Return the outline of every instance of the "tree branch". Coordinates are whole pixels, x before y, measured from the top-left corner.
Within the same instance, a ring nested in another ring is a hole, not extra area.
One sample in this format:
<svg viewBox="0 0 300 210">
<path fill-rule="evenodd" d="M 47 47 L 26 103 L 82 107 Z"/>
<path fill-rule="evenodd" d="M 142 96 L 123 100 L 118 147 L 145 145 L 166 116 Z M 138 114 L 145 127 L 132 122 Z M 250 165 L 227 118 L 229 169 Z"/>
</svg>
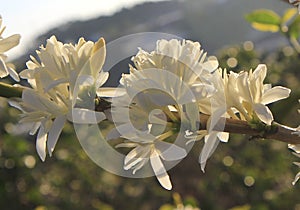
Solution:
<svg viewBox="0 0 300 210">
<path fill-rule="evenodd" d="M 300 144 L 300 136 L 291 133 L 296 131 L 296 129 L 274 122 L 271 126 L 266 126 L 264 130 L 252 128 L 247 121 L 238 120 L 229 118 L 221 118 L 214 128 L 213 130 L 218 131 L 222 131 L 230 133 L 241 134 L 246 134 L 256 138 L 272 139 L 275 140 L 291 144 Z M 207 115 L 201 114 L 200 117 L 201 129 L 206 129 L 206 126 L 209 119 L 209 115 Z"/>
<path fill-rule="evenodd" d="M 253 128 L 247 121 L 240 120 L 229 118 L 221 118 L 216 124 L 213 129 L 215 131 L 225 132 L 237 134 L 244 134 L 249 135 L 253 138 L 271 139 L 291 144 L 300 144 L 300 136 L 291 133 L 296 131 L 296 129 L 274 122 L 271 126 L 264 125 L 257 129 Z M 95 111 L 102 111 L 111 109 L 111 104 L 105 100 L 99 98 L 96 103 Z M 207 124 L 209 120 L 210 116 L 205 114 L 200 113 L 200 130 L 207 130 Z M 178 115 L 178 113 L 173 113 L 174 115 Z M 172 121 L 169 118 L 168 121 Z"/>
</svg>

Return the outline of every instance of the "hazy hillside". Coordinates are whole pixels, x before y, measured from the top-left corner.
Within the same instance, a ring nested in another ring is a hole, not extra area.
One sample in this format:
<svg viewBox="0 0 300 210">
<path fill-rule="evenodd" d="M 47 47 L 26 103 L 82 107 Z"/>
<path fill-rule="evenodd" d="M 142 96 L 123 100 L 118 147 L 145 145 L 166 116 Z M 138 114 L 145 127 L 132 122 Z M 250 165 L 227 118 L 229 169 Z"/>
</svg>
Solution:
<svg viewBox="0 0 300 210">
<path fill-rule="evenodd" d="M 146 3 L 136 6 L 130 9 L 124 9 L 111 16 L 103 16 L 86 21 L 78 21 L 70 22 L 52 29 L 46 33 L 38 37 L 31 49 L 23 56 L 18 59 L 18 65 L 24 66 L 25 61 L 29 59 L 29 54 L 34 54 L 35 49 L 38 49 L 38 45 L 44 44 L 46 39 L 55 34 L 59 40 L 65 42 L 75 42 L 82 36 L 89 40 L 95 41 L 102 36 L 109 42 L 125 35 L 143 32 L 162 32 L 172 34 L 188 39 L 200 41 L 205 49 L 211 54 L 225 45 L 239 43 L 248 40 L 254 41 L 258 47 L 265 48 L 275 47 L 279 45 L 282 40 L 274 34 L 260 33 L 252 30 L 248 23 L 243 18 L 244 14 L 258 8 L 269 8 L 281 13 L 289 6 L 281 1 L 267 0 L 195 0 L 180 1 L 174 0 L 164 2 Z M 124 49 L 131 49 L 134 45 L 129 40 Z M 117 69 L 128 69 L 122 65 Z M 132 56 L 129 52 L 128 57 Z"/>
</svg>

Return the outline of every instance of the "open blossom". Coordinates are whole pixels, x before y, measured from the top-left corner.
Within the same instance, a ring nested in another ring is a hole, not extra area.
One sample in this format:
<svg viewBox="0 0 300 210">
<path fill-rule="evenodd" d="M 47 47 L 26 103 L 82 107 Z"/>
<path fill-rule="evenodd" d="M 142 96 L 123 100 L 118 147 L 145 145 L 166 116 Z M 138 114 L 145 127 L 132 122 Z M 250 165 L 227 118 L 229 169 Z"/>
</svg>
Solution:
<svg viewBox="0 0 300 210">
<path fill-rule="evenodd" d="M 167 71 L 171 72 L 179 78 L 186 84 L 187 84 L 192 91 L 196 93 L 195 95 L 197 99 L 209 96 L 215 90 L 208 81 L 210 76 L 210 72 L 214 71 L 218 66 L 218 61 L 213 57 L 206 60 L 206 54 L 201 47 L 200 43 L 187 40 L 180 41 L 175 39 L 167 40 L 162 39 L 157 41 L 155 50 L 150 53 L 140 49 L 136 56 L 131 59 L 134 63 L 134 67 L 130 66 L 130 72 L 139 71 L 149 69 L 158 69 Z"/>
<path fill-rule="evenodd" d="M 3 33 L 5 29 L 5 27 L 2 27 L 2 18 L 0 15 L 0 79 L 9 75 L 16 81 L 20 81 L 17 73 L 14 69 L 12 64 L 6 63 L 7 55 L 6 57 L 5 53 L 19 44 L 20 39 L 20 35 L 16 34 L 5 38 L 3 37 Z"/>
<path fill-rule="evenodd" d="M 108 72 L 103 72 L 102 69 L 105 59 L 106 51 L 104 39 L 100 38 L 96 43 L 90 41 L 86 41 L 81 37 L 76 45 L 70 44 L 64 44 L 58 41 L 54 35 L 47 41 L 46 47 L 41 46 L 40 50 L 37 52 L 40 62 L 31 55 L 31 61 L 26 62 L 27 69 L 20 73 L 21 78 L 27 79 L 31 86 L 41 91 L 48 91 L 55 87 L 59 86 L 61 84 L 66 84 L 69 86 L 71 95 L 76 95 L 76 84 L 88 83 L 94 86 L 96 89 L 102 85 L 108 78 Z"/>
<path fill-rule="evenodd" d="M 20 99 L 11 100 L 10 104 L 23 112 L 21 122 L 29 122 L 33 123 L 33 128 L 30 132 L 31 136 L 38 131 L 36 143 L 36 148 L 40 157 L 44 162 L 46 155 L 46 148 L 51 156 L 64 125 L 67 120 L 74 123 L 86 123 L 84 124 L 97 123 L 106 118 L 104 114 L 100 112 L 95 112 L 88 107 L 82 106 L 82 100 L 80 96 L 89 95 L 90 91 L 96 92 L 96 89 L 100 86 L 107 80 L 108 74 L 102 71 L 102 67 L 105 57 L 105 44 L 102 38 L 94 44 L 93 42 L 86 42 L 81 38 L 77 45 L 67 44 L 63 44 L 57 41 L 53 35 L 47 42 L 46 48 L 42 48 L 38 53 L 41 63 L 31 56 L 32 61 L 27 62 L 28 69 L 20 73 L 21 77 L 27 79 L 32 88 L 25 88 Z M 86 97 L 91 103 L 94 103 L 94 96 L 90 94 L 90 98 Z"/>
<path fill-rule="evenodd" d="M 125 94 L 112 100 L 112 117 L 116 127 L 108 134 L 107 138 L 112 139 L 121 137 L 127 139 L 122 143 L 117 146 L 133 148 L 126 156 L 124 162 L 124 170 L 132 169 L 134 174 L 149 162 L 160 184 L 166 189 L 171 189 L 172 185 L 169 177 L 164 166 L 164 162 L 180 160 L 187 155 L 185 149 L 171 143 L 166 142 L 167 139 L 175 136 L 174 126 L 180 120 L 183 124 L 183 132 L 186 130 L 197 130 L 196 122 L 199 118 L 199 111 L 192 93 L 184 82 L 172 73 L 168 71 L 155 69 L 148 69 L 133 72 L 129 75 L 126 75 L 123 79 Z M 175 124 L 167 122 L 167 115 Z M 172 113 L 173 109 L 178 112 L 177 116 Z M 182 134 L 179 140 L 185 140 Z"/>
<path fill-rule="evenodd" d="M 249 73 L 243 72 L 238 75 L 237 82 L 237 86 L 239 95 L 241 98 L 241 102 L 244 110 L 243 112 L 242 108 L 236 107 L 247 120 L 247 115 L 251 118 L 255 118 L 254 114 L 263 122 L 267 124 L 267 125 L 271 125 L 272 121 L 273 121 L 273 117 L 272 113 L 266 105 L 289 97 L 290 89 L 284 87 L 278 86 L 273 87 L 269 84 L 262 84 L 266 76 L 267 70 L 265 65 L 260 64 L 252 73 L 251 69 Z"/>
<path fill-rule="evenodd" d="M 212 115 L 208 125 L 208 133 L 205 137 L 205 144 L 200 156 L 199 161 L 203 171 L 207 160 L 211 156 L 220 141 L 227 142 L 229 137 L 228 133 L 212 131 L 214 127 L 221 117 L 233 117 L 231 118 L 250 121 L 254 119 L 258 119 L 268 125 L 272 125 L 273 117 L 272 113 L 266 105 L 288 97 L 290 93 L 290 89 L 284 87 L 278 86 L 272 88 L 270 84 L 264 84 L 263 82 L 266 76 L 267 69 L 265 65 L 261 64 L 253 71 L 236 73 L 230 72 L 228 75 L 226 70 L 223 71 L 219 69 L 213 73 L 213 77 L 210 79 L 217 91 L 209 98 L 204 99 L 199 102 L 200 111 L 207 114 Z"/>
</svg>

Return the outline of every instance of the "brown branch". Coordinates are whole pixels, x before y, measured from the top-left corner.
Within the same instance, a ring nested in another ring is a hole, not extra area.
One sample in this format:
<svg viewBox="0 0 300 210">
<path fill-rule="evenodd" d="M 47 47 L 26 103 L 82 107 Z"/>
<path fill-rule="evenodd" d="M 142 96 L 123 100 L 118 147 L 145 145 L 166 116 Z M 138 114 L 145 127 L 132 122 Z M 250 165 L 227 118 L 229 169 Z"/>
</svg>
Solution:
<svg viewBox="0 0 300 210">
<path fill-rule="evenodd" d="M 260 138 L 271 139 L 291 144 L 300 144 L 300 136 L 291 133 L 296 131 L 296 129 L 285 126 L 278 123 L 273 123 L 273 125 L 269 127 L 265 127 L 270 129 L 266 130 L 258 130 L 253 128 L 245 121 L 227 118 L 222 118 L 216 125 L 213 130 L 218 131 L 222 131 L 230 133 L 240 134 L 244 134 L 249 135 L 256 138 Z M 206 127 L 209 117 L 209 115 L 200 114 L 200 119 L 201 129 L 206 129 Z"/>
<path fill-rule="evenodd" d="M 233 119 L 231 118 L 221 118 L 214 127 L 213 130 L 223 132 L 238 134 L 244 134 L 249 135 L 254 138 L 258 138 L 271 139 L 291 144 L 300 144 L 300 136 L 291 133 L 296 131 L 296 128 L 291 128 L 274 122 L 271 126 L 266 126 L 261 129 L 255 129 L 251 127 L 247 121 Z M 111 104 L 105 100 L 101 99 L 98 99 L 95 110 L 100 111 L 108 110 L 111 108 Z M 208 121 L 210 116 L 205 114 L 200 113 L 200 130 L 206 130 Z M 173 113 L 174 115 L 178 115 L 178 113 Z M 171 121 L 170 119 L 167 121 Z"/>
</svg>

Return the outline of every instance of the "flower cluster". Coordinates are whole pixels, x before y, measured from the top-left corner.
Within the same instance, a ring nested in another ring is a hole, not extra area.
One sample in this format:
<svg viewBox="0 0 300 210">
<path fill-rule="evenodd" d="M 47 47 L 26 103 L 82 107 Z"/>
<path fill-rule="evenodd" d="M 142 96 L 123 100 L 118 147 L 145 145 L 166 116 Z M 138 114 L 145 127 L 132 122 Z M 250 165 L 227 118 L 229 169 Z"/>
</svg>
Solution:
<svg viewBox="0 0 300 210">
<path fill-rule="evenodd" d="M 11 105 L 19 109 L 23 112 L 21 122 L 28 122 L 34 124 L 29 134 L 33 135 L 38 131 L 36 143 L 36 148 L 40 157 L 44 162 L 46 155 L 46 147 L 50 156 L 51 156 L 60 134 L 67 120 L 74 123 L 96 123 L 106 118 L 101 112 L 96 113 L 87 106 L 82 106 L 82 95 L 93 95 L 96 91 L 108 78 L 108 73 L 102 71 L 102 66 L 104 62 L 106 53 L 104 39 L 100 38 L 96 43 L 90 41 L 86 42 L 82 37 L 76 45 L 60 43 L 53 35 L 47 42 L 46 47 L 43 47 L 37 52 L 40 62 L 31 55 L 31 60 L 27 62 L 28 69 L 24 70 L 20 73 L 20 77 L 27 80 L 32 88 L 24 88 L 21 99 L 15 99 L 10 101 Z M 93 97 L 89 102 L 94 103 Z M 85 100 L 89 97 L 84 97 Z"/>
<path fill-rule="evenodd" d="M 265 65 L 259 65 L 254 71 L 235 73 L 231 71 L 228 75 L 226 70 L 218 69 L 218 61 L 214 58 L 206 59 L 206 55 L 200 47 L 199 42 L 172 40 L 159 40 L 154 51 L 149 53 L 141 49 L 132 59 L 134 66 L 130 66 L 130 74 L 124 74 L 120 82 L 126 93 L 123 97 L 114 99 L 112 105 L 112 115 L 117 117 L 112 119 L 117 126 L 110 134 L 115 138 L 120 137 L 127 139 L 117 147 L 131 147 L 135 148 L 125 157 L 124 170 L 133 169 L 133 174 L 150 160 L 153 169 L 159 181 L 166 189 L 170 189 L 171 185 L 162 161 L 172 161 L 184 158 L 187 154 L 174 144 L 167 143 L 174 134 L 169 124 L 163 121 L 162 116 L 166 115 L 170 122 L 181 124 L 177 138 L 173 137 L 173 143 L 182 141 L 186 143 L 204 138 L 205 144 L 199 158 L 199 162 L 203 171 L 207 160 L 212 154 L 220 141 L 227 142 L 229 137 L 229 133 L 215 131 L 214 127 L 222 117 L 228 117 L 250 121 L 257 120 L 267 125 L 271 125 L 274 116 L 266 105 L 267 104 L 289 97 L 290 89 L 278 86 L 272 88 L 270 84 L 263 84 L 267 69 Z M 207 114 L 211 116 L 206 130 L 199 129 L 199 113 Z M 160 114 L 153 115 L 152 110 L 161 110 Z M 131 121 L 135 122 L 133 126 Z"/>
<path fill-rule="evenodd" d="M 106 48 L 103 37 L 94 43 L 80 38 L 77 44 L 65 44 L 57 40 L 55 35 L 48 39 L 45 46 L 41 46 L 37 53 L 38 58 L 31 56 L 31 60 L 26 63 L 27 68 L 18 75 L 9 64 L 5 63 L 6 57 L 4 53 L 19 43 L 20 36 L 16 35 L 6 38 L 1 38 L 4 29 L 0 29 L 0 78 L 9 75 L 17 81 L 21 78 L 26 80 L 31 87 L 23 87 L 22 98 L 14 98 L 9 101 L 10 105 L 22 111 L 21 122 L 32 124 L 31 135 L 37 134 L 36 143 L 37 152 L 43 162 L 48 154 L 51 156 L 64 126 L 67 121 L 82 124 L 96 124 L 105 119 L 112 121 L 114 126 L 106 135 L 106 140 L 119 139 L 116 148 L 127 148 L 128 153 L 124 155 L 123 170 L 132 170 L 133 174 L 140 173 L 147 165 L 151 167 L 160 184 L 166 189 L 170 190 L 172 186 L 167 170 L 185 158 L 193 142 L 204 139 L 204 145 L 198 160 L 203 171 L 208 159 L 213 153 L 220 142 L 227 142 L 230 134 L 224 131 L 225 123 L 224 119 L 229 118 L 246 121 L 250 124 L 258 123 L 267 126 L 271 126 L 274 119 L 272 113 L 266 105 L 288 97 L 290 93 L 290 89 L 280 86 L 272 87 L 271 84 L 263 84 L 267 74 L 267 67 L 263 64 L 258 65 L 255 70 L 235 72 L 229 72 L 225 69 L 218 68 L 219 64 L 215 56 L 207 57 L 199 42 L 173 39 L 169 40 L 158 40 L 155 49 L 150 52 L 140 49 L 136 55 L 132 57 L 133 65 L 129 65 L 129 74 L 123 74 L 118 88 L 99 88 L 108 80 L 109 73 L 102 70 L 106 56 Z M 110 105 L 95 113 L 95 97 L 100 97 L 99 101 L 104 100 Z M 201 124 L 201 116 L 209 116 L 206 125 Z M 296 152 L 300 151 L 299 145 L 290 145 Z M 296 175 L 295 182 L 299 179 L 300 175 Z M 300 130 L 293 133 L 299 135 Z"/>
<path fill-rule="evenodd" d="M 5 53 L 19 44 L 20 39 L 20 35 L 16 34 L 5 38 L 3 37 L 3 33 L 5 29 L 5 27 L 2 27 L 2 18 L 0 15 L 0 78 L 6 77 L 6 76 L 10 75 L 15 81 L 19 81 L 19 77 L 15 70 L 14 69 L 13 65 L 9 63 L 6 63 L 7 57 L 5 54 Z"/>
</svg>

